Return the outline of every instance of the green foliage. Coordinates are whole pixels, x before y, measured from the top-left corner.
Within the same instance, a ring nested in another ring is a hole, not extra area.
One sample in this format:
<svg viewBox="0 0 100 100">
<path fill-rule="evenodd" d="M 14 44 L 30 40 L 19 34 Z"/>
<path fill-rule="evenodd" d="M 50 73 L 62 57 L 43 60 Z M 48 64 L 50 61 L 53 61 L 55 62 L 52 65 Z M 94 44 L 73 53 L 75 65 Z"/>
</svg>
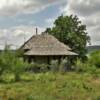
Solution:
<svg viewBox="0 0 100 100">
<path fill-rule="evenodd" d="M 22 57 L 24 53 L 24 50 L 20 49 L 17 49 L 15 53 L 16 56 L 18 57 Z"/>
<path fill-rule="evenodd" d="M 53 72 L 59 72 L 64 73 L 67 69 L 67 59 L 61 59 L 61 62 L 60 62 L 57 60 L 52 60 L 50 64 L 51 65 L 45 64 L 39 64 L 32 62 L 26 69 L 27 71 L 31 71 L 37 73 L 50 71 L 51 70 Z"/>
<path fill-rule="evenodd" d="M 50 68 L 52 72 L 56 72 L 59 71 L 59 64 L 58 60 L 52 60 L 50 66 Z"/>
<path fill-rule="evenodd" d="M 100 51 L 92 51 L 94 52 L 90 53 L 89 58 L 89 63 L 94 65 L 98 68 L 100 68 Z"/>
<path fill-rule="evenodd" d="M 83 60 L 77 59 L 77 61 L 75 63 L 75 70 L 78 72 L 83 72 L 90 73 L 96 76 L 99 76 L 100 74 L 100 68 L 99 70 L 100 66 L 100 51 L 95 51 L 91 53 L 88 55 L 88 57 L 87 61 L 83 62 L 81 61 Z"/>
<path fill-rule="evenodd" d="M 79 58 L 84 59 L 86 58 L 86 50 L 87 52 L 86 47 L 87 42 L 90 42 L 90 38 L 87 33 L 86 30 L 86 25 L 83 25 L 80 20 L 79 20 L 77 16 L 69 15 L 71 16 L 62 16 L 64 15 L 60 16 L 56 19 L 54 23 L 54 27 L 52 28 L 47 28 L 46 31 L 47 32 L 50 34 L 54 35 L 54 36 L 62 42 L 71 47 L 73 51 L 79 54 Z"/>
<path fill-rule="evenodd" d="M 67 63 L 67 58 L 63 59 L 61 59 L 61 62 L 59 66 L 59 70 L 61 73 L 65 73 L 68 68 L 67 69 L 68 66 L 67 65 L 68 61 Z"/>
<path fill-rule="evenodd" d="M 17 54 L 19 53 L 15 52 L 14 52 L 9 49 L 9 46 L 6 46 L 4 51 L 1 52 L 0 59 L 0 77 L 3 73 L 8 72 L 10 72 L 14 74 L 15 76 L 15 81 L 21 80 L 20 79 L 20 75 L 24 70 L 25 72 L 25 67 L 28 66 L 28 63 L 23 61 L 21 58 L 19 58 Z"/>
<path fill-rule="evenodd" d="M 96 74 L 96 67 L 97 66 L 93 65 L 87 61 L 84 63 L 80 60 L 78 58 L 75 64 L 75 68 L 77 72 L 87 72 L 92 74 Z"/>
<path fill-rule="evenodd" d="M 43 72 L 47 72 L 49 69 L 49 65 L 47 64 L 39 64 L 32 62 L 26 69 L 27 71 L 31 71 L 36 73 Z"/>
<path fill-rule="evenodd" d="M 34 100 L 33 96 L 28 96 L 26 100 Z"/>
<path fill-rule="evenodd" d="M 11 69 L 11 65 L 12 65 L 11 61 L 13 58 L 12 52 L 10 51 L 8 51 L 8 47 L 5 47 L 5 49 L 2 53 L 1 51 L 0 58 L 0 78 L 2 74 L 10 69 Z"/>
<path fill-rule="evenodd" d="M 47 64 L 42 64 L 40 67 L 40 72 L 45 72 L 49 71 L 49 65 Z"/>
<path fill-rule="evenodd" d="M 86 63 L 85 65 L 80 59 L 76 59 L 78 60 L 75 62 L 75 70 L 79 72 L 87 71 L 86 70 L 86 65 L 85 67 Z"/>
<path fill-rule="evenodd" d="M 23 80 L 26 80 L 26 77 L 29 78 L 27 79 L 32 81 L 22 81 L 15 83 L 5 84 L 1 84 L 0 82 L 0 98 L 3 100 L 80 100 L 81 97 L 81 100 L 99 100 L 100 96 L 100 82 L 99 78 L 95 79 L 94 78 L 93 76 L 89 74 L 73 73 L 70 72 L 66 74 L 54 73 L 48 72 L 50 73 L 40 73 L 36 74 L 32 73 L 27 73 L 26 76 L 24 72 L 24 75 Z"/>
<path fill-rule="evenodd" d="M 15 57 L 16 58 L 12 60 L 11 72 L 13 72 L 15 76 L 15 81 L 20 81 L 20 74 L 24 72 L 25 72 L 25 68 L 28 66 L 27 62 L 23 62 L 23 60 Z"/>
<path fill-rule="evenodd" d="M 67 63 L 67 58 L 65 58 L 63 59 L 62 57 L 61 61 L 56 60 L 52 60 L 50 66 L 51 71 L 54 72 L 59 72 L 63 74 L 64 73 L 68 70 L 69 70 L 68 61 Z"/>
</svg>

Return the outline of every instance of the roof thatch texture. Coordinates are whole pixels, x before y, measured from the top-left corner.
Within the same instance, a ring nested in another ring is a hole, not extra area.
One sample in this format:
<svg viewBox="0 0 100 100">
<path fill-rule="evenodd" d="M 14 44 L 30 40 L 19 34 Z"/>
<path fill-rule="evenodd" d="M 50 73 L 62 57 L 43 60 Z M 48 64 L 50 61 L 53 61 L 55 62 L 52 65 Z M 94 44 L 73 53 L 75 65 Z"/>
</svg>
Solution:
<svg viewBox="0 0 100 100">
<path fill-rule="evenodd" d="M 36 35 L 32 37 L 26 42 L 25 43 L 21 48 L 21 49 L 28 50 L 28 51 L 23 54 L 26 55 L 41 55 L 39 56 L 45 55 L 43 56 L 56 55 L 54 56 L 59 55 L 78 55 L 76 53 L 69 51 L 72 49 L 70 48 L 61 42 L 57 40 L 54 36 L 46 34 L 42 34 L 40 35 Z"/>
</svg>

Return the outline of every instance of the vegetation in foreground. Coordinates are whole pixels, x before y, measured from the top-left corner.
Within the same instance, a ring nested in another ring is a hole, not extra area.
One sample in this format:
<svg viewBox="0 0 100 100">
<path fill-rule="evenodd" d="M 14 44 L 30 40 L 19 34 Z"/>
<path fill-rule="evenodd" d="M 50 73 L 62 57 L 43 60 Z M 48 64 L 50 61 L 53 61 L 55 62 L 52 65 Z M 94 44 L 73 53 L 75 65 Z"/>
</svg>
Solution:
<svg viewBox="0 0 100 100">
<path fill-rule="evenodd" d="M 49 72 L 45 73 L 40 73 L 36 74 L 30 73 L 25 73 L 21 75 L 21 81 L 19 82 L 13 82 L 13 73 L 12 75 L 10 74 L 5 75 L 3 79 L 4 79 L 4 82 L 2 83 L 0 83 L 0 99 L 3 100 L 100 100 L 100 76 L 96 77 L 93 75 L 87 74 L 89 73 L 84 73 L 68 72 L 66 74 L 54 73 Z"/>
<path fill-rule="evenodd" d="M 29 64 L 28 63 L 23 61 L 24 60 L 20 58 L 21 54 L 16 52 L 14 53 L 9 50 L 9 47 L 6 47 L 4 51 L 0 53 L 0 100 L 51 100 L 100 100 L 100 51 L 96 51 L 88 55 L 88 59 L 86 56 L 86 44 L 90 39 L 85 31 L 86 31 L 86 26 L 82 25 L 81 24 L 81 23 L 75 15 L 75 17 L 71 16 L 60 16 L 55 22 L 55 27 L 51 29 L 49 29 L 45 30 L 49 33 L 51 33 L 52 32 L 56 34 L 51 34 L 57 37 L 58 39 L 66 44 L 69 43 L 69 45 L 75 52 L 79 54 L 79 55 L 78 59 L 74 58 L 73 59 L 75 60 L 66 59 L 62 59 L 61 63 L 59 64 L 57 60 L 51 62 L 50 66 L 49 66 L 45 64 L 40 65 L 35 63 Z M 69 61 L 73 66 L 69 68 L 67 65 Z M 72 64 L 71 61 L 75 61 Z M 70 68 L 70 72 L 68 72 L 69 70 Z M 57 29 L 59 28 L 60 30 Z M 64 38 L 67 37 L 69 38 Z"/>
<path fill-rule="evenodd" d="M 58 61 L 53 61 L 52 60 L 49 71 L 47 68 L 49 67 L 44 64 L 43 65 L 29 64 L 21 59 L 19 58 L 17 54 L 12 52 L 8 49 L 6 47 L 5 51 L 2 52 L 0 58 L 0 99 L 3 100 L 48 100 L 100 100 L 100 59 L 98 58 L 100 54 L 100 52 L 98 51 L 91 53 L 88 58 L 89 58 L 85 63 L 81 62 L 82 61 L 78 59 L 75 63 L 73 72 L 66 72 L 65 68 L 68 66 L 66 66 L 67 62 L 67 59 L 62 60 L 61 64 L 59 66 Z M 31 68 L 31 70 L 28 70 L 28 68 Z"/>
<path fill-rule="evenodd" d="M 66 63 L 67 65 L 67 59 L 62 60 L 61 64 L 59 66 L 58 61 L 52 61 L 49 70 L 46 69 L 49 67 L 44 64 L 43 65 L 29 64 L 21 59 L 19 58 L 17 54 L 12 52 L 8 49 L 4 49 L 6 50 L 2 52 L 0 58 L 0 99 L 3 100 L 48 100 L 100 100 L 100 61 L 99 57 L 100 53 L 99 51 L 94 52 L 89 55 L 88 60 L 84 63 L 80 60 L 78 59 L 75 63 L 73 72 L 66 72 L 65 68 L 67 68 Z M 31 68 L 31 70 L 26 69 L 28 68 Z"/>
</svg>

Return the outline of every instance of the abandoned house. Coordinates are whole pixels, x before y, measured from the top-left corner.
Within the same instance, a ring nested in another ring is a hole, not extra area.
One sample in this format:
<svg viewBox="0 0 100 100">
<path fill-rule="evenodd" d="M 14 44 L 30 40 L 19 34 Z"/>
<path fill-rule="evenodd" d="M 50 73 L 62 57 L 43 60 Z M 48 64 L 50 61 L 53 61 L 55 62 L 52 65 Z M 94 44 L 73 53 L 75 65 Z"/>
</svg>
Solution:
<svg viewBox="0 0 100 100">
<path fill-rule="evenodd" d="M 24 50 L 24 56 L 23 54 L 24 60 L 28 60 L 28 62 L 44 63 L 48 63 L 48 65 L 51 61 L 56 59 L 60 61 L 62 57 L 63 58 L 70 56 L 73 56 L 78 55 L 70 50 L 72 49 L 70 48 L 61 42 L 53 36 L 48 34 L 42 34 L 40 35 L 35 35 L 33 36 L 21 46 L 21 49 Z"/>
</svg>

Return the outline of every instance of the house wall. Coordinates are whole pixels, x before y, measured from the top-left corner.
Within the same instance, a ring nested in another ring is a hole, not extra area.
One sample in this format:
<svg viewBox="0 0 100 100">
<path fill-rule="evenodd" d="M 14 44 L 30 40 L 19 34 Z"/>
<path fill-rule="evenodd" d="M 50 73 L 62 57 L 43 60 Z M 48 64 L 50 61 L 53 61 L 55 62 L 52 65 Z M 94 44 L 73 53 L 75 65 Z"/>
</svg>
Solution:
<svg viewBox="0 0 100 100">
<path fill-rule="evenodd" d="M 59 64 L 61 60 L 61 58 L 64 58 L 64 56 L 26 56 L 23 58 L 29 62 L 29 63 L 34 62 L 40 64 L 46 63 L 47 64 L 51 64 L 49 63 L 53 60 L 59 60 Z"/>
<path fill-rule="evenodd" d="M 48 57 L 46 56 L 42 57 L 44 56 L 35 56 L 34 59 L 35 62 L 39 64 L 46 63 L 48 63 Z"/>
</svg>

